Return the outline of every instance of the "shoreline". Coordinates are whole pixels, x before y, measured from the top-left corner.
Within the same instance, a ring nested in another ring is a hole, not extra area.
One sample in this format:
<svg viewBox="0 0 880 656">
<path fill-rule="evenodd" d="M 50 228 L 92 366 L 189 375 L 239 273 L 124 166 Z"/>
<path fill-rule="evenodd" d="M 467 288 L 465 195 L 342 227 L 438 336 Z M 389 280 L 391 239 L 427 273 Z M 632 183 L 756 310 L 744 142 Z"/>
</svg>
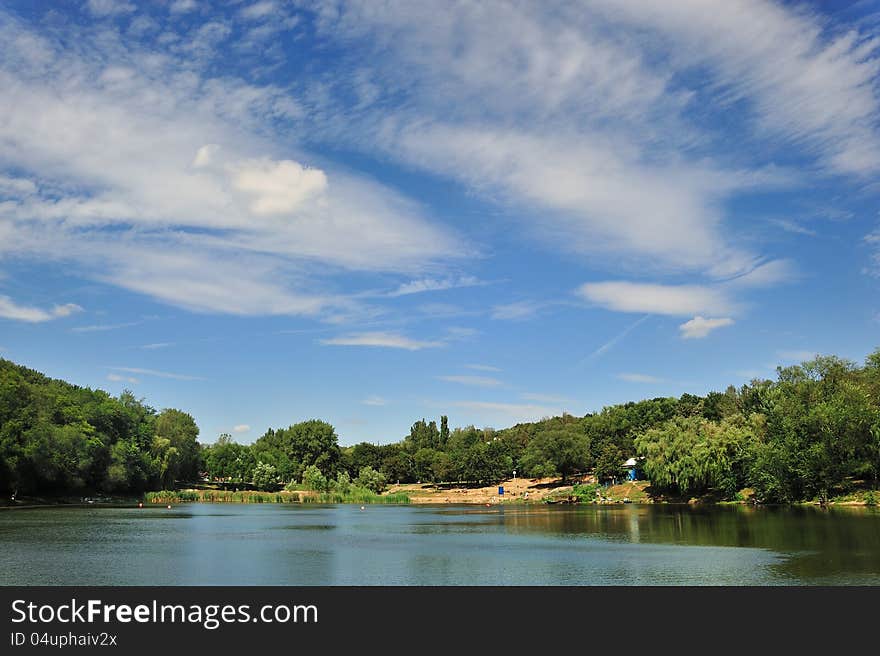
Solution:
<svg viewBox="0 0 880 656">
<path fill-rule="evenodd" d="M 290 491 L 216 490 L 183 489 L 148 492 L 140 496 L 99 497 L 89 503 L 82 496 L 24 497 L 12 503 L 8 500 L 0 501 L 0 510 L 49 508 L 82 508 L 158 506 L 192 503 L 364 505 L 508 506 L 567 505 L 685 505 L 697 507 L 727 506 L 774 507 L 815 507 L 820 508 L 843 507 L 871 508 L 877 505 L 850 495 L 823 504 L 817 500 L 776 504 L 754 503 L 747 490 L 743 490 L 741 499 L 728 501 L 711 498 L 671 498 L 651 495 L 649 481 L 630 481 L 610 486 L 599 486 L 591 477 L 573 479 L 563 484 L 559 478 L 511 479 L 490 485 L 472 486 L 412 483 L 391 485 L 383 494 L 348 495 L 300 490 Z M 505 494 L 498 494 L 502 487 Z"/>
</svg>

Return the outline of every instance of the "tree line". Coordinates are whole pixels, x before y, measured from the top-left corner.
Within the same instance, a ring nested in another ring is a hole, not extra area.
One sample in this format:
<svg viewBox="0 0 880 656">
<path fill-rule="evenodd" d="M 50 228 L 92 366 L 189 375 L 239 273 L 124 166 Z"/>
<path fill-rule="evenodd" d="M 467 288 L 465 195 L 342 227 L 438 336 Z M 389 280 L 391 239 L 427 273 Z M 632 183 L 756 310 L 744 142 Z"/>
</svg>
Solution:
<svg viewBox="0 0 880 656">
<path fill-rule="evenodd" d="M 49 378 L 40 373 L 0 358 L 0 490 L 19 494 L 60 493 L 91 491 L 128 493 L 173 486 L 175 480 L 197 478 L 201 460 L 201 449 L 198 439 L 199 429 L 190 415 L 175 408 L 158 412 L 127 391 L 115 398 L 103 390 L 92 390 Z"/>
<path fill-rule="evenodd" d="M 327 491 L 355 486 L 380 491 L 389 482 L 488 484 L 518 476 L 567 478 L 576 473 L 593 472 L 602 482 L 622 477 L 624 460 L 636 456 L 655 493 L 674 496 L 710 495 L 718 499 L 735 499 L 746 488 L 763 502 L 790 502 L 829 498 L 861 485 L 876 487 L 880 473 L 880 349 L 867 357 L 863 366 L 830 355 L 796 365 L 777 369 L 776 380 L 759 380 L 702 396 L 662 397 L 610 406 L 581 418 L 567 414 L 499 430 L 471 426 L 449 429 L 448 419 L 416 421 L 403 439 L 389 444 L 363 443 L 342 447 L 332 424 L 315 419 L 268 431 L 250 445 L 239 444 L 226 434 L 209 446 L 197 443 L 198 429 L 189 414 L 173 409 L 157 412 L 127 392 L 115 398 L 102 391 L 76 387 L 0 359 L 0 489 L 28 491 L 88 489 L 127 491 L 166 488 L 176 480 L 193 480 L 199 476 L 266 489 L 299 485 Z"/>
</svg>

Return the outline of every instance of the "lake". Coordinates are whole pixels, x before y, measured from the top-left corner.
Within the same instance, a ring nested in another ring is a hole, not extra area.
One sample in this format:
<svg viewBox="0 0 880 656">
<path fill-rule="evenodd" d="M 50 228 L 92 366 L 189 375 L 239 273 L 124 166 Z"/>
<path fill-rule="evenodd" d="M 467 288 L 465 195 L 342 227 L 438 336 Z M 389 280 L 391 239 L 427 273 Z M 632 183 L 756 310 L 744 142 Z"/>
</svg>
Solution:
<svg viewBox="0 0 880 656">
<path fill-rule="evenodd" d="M 697 507 L 671 505 L 499 506 L 360 506 L 187 504 L 172 508 L 46 508 L 0 512 L 0 585 L 686 585 L 880 584 L 880 512 L 869 508 Z"/>
</svg>

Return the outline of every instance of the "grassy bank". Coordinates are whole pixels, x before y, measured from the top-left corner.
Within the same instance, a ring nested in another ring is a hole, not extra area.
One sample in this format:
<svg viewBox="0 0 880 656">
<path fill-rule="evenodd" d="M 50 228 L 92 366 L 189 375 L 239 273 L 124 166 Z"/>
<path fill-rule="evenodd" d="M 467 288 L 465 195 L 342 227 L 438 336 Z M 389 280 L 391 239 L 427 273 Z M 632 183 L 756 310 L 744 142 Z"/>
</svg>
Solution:
<svg viewBox="0 0 880 656">
<path fill-rule="evenodd" d="M 193 502 L 214 503 L 324 503 L 351 504 L 407 504 L 411 502 L 407 494 L 395 493 L 382 495 L 363 490 L 353 490 L 347 493 L 332 492 L 326 493 L 319 493 L 308 491 L 284 491 L 274 492 L 211 490 L 182 490 L 172 491 L 164 490 L 156 492 L 147 492 L 144 497 L 144 502 L 150 504 L 167 504 Z"/>
</svg>

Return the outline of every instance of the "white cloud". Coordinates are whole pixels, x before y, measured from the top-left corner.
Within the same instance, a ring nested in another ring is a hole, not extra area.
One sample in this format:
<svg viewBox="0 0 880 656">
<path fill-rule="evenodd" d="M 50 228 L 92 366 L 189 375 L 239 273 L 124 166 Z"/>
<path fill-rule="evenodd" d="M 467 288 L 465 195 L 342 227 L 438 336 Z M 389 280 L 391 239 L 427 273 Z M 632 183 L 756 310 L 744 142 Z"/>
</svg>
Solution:
<svg viewBox="0 0 880 656">
<path fill-rule="evenodd" d="M 162 378 L 187 381 L 200 381 L 205 379 L 201 377 L 174 373 L 160 371 L 149 369 L 126 367 L 109 367 L 111 370 L 158 377 Z"/>
<path fill-rule="evenodd" d="M 672 49 L 674 66 L 683 73 L 700 66 L 710 66 L 717 77 L 714 93 L 720 89 L 727 94 L 728 102 L 742 99 L 762 132 L 782 137 L 797 145 L 807 146 L 819 154 L 830 168 L 843 173 L 866 174 L 880 170 L 880 135 L 876 126 L 880 108 L 875 79 L 880 68 L 877 52 L 880 41 L 870 32 L 828 30 L 825 19 L 800 6 L 789 6 L 764 0 L 699 0 L 675 3 L 638 0 L 596 0 L 595 6 L 604 5 L 609 18 L 658 33 Z"/>
<path fill-rule="evenodd" d="M 362 404 L 372 406 L 383 406 L 387 405 L 387 400 L 380 396 L 376 395 L 370 395 L 361 401 Z"/>
<path fill-rule="evenodd" d="M 772 219 L 770 223 L 777 226 L 783 230 L 790 233 L 811 236 L 816 236 L 818 233 L 814 230 L 807 228 L 793 220 L 783 219 Z"/>
<path fill-rule="evenodd" d="M 701 316 L 697 316 L 692 319 L 680 325 L 679 327 L 682 339 L 698 339 L 707 337 L 713 331 L 719 328 L 729 326 L 735 324 L 732 318 L 705 318 Z"/>
<path fill-rule="evenodd" d="M 503 383 L 499 380 L 491 377 L 463 375 L 445 375 L 443 376 L 438 376 L 437 379 L 442 381 L 465 385 L 483 387 L 497 387 Z"/>
<path fill-rule="evenodd" d="M 181 14 L 190 12 L 195 10 L 198 8 L 198 4 L 193 0 L 174 0 L 169 6 L 169 12 L 172 14 Z"/>
<path fill-rule="evenodd" d="M 305 200 L 318 195 L 327 188 L 327 176 L 323 171 L 304 167 L 297 162 L 286 160 L 276 162 L 268 159 L 244 161 L 236 170 L 233 179 L 233 186 L 254 198 L 250 205 L 252 213 L 260 215 L 286 214 L 301 208 Z"/>
<path fill-rule="evenodd" d="M 327 339 L 320 340 L 320 343 L 325 345 L 358 346 L 393 348 L 415 351 L 427 348 L 434 348 L 443 346 L 445 342 L 437 341 L 423 341 L 412 339 L 397 333 L 376 331 L 351 334 Z"/>
<path fill-rule="evenodd" d="M 0 319 L 8 319 L 33 323 L 45 322 L 50 320 L 69 316 L 74 313 L 82 311 L 81 307 L 75 304 L 69 303 L 61 305 L 56 305 L 49 310 L 33 307 L 20 305 L 7 296 L 0 295 Z"/>
<path fill-rule="evenodd" d="M 51 312 L 52 317 L 66 317 L 78 312 L 83 311 L 83 308 L 76 304 L 70 303 L 54 306 Z"/>
<path fill-rule="evenodd" d="M 347 114 L 327 129 L 372 152 L 377 146 L 397 159 L 458 180 L 471 190 L 511 207 L 534 236 L 581 253 L 622 254 L 658 269 L 693 269 L 734 275 L 752 259 L 725 231 L 723 203 L 731 195 L 762 187 L 794 184 L 796 176 L 759 160 L 743 169 L 704 155 L 710 137 L 687 116 L 697 94 L 707 92 L 706 106 L 727 111 L 723 90 L 699 81 L 675 57 L 675 46 L 649 38 L 596 3 L 458 3 L 439 16 L 429 1 L 377 6 L 373 3 L 351 0 L 321 14 L 323 33 L 344 39 L 358 65 L 359 78 L 341 73 L 340 93 L 346 93 L 366 74 L 377 98 L 394 95 L 404 97 L 403 109 L 389 110 L 387 103 L 364 104 L 354 116 Z"/>
<path fill-rule="evenodd" d="M 649 375 L 634 373 L 622 373 L 617 375 L 618 379 L 628 382 L 636 383 L 655 384 L 664 382 L 664 379 Z"/>
<path fill-rule="evenodd" d="M 71 329 L 72 332 L 82 333 L 89 332 L 103 332 L 139 325 L 143 322 L 137 321 L 135 322 L 129 322 L 113 324 L 99 324 L 84 326 L 78 326 Z"/>
<path fill-rule="evenodd" d="M 37 185 L 32 180 L 21 178 L 17 178 L 0 175 L 0 195 L 8 197 L 18 197 L 27 196 L 36 193 L 37 189 Z"/>
<path fill-rule="evenodd" d="M 734 312 L 738 307 L 723 288 L 698 285 L 666 285 L 611 281 L 612 282 L 588 283 L 583 285 L 577 290 L 579 295 L 597 305 L 614 311 L 672 315 L 684 315 L 701 313 L 716 314 L 726 314 Z"/>
<path fill-rule="evenodd" d="M 414 294 L 432 291 L 440 291 L 452 289 L 477 286 L 487 284 L 472 276 L 460 276 L 456 278 L 435 279 L 429 278 L 415 280 L 402 284 L 395 290 L 387 294 L 390 297 L 394 297 Z"/>
<path fill-rule="evenodd" d="M 159 343 L 152 343 L 143 345 L 139 348 L 147 350 L 153 350 L 167 348 L 175 345 L 175 343 L 169 342 L 163 342 Z"/>
<path fill-rule="evenodd" d="M 99 17 L 103 17 L 130 13 L 136 10 L 136 6 L 125 0 L 88 0 L 87 7 L 92 14 Z"/>
<path fill-rule="evenodd" d="M 232 430 L 235 433 L 245 433 L 250 431 L 251 429 L 250 425 L 244 424 L 240 424 L 234 426 Z"/>
<path fill-rule="evenodd" d="M 372 181 L 322 161 L 321 166 L 294 145 L 298 133 L 292 125 L 303 109 L 287 90 L 269 85 L 256 86 L 228 74 L 216 79 L 203 71 L 229 27 L 201 24 L 196 35 L 180 32 L 187 51 L 172 42 L 140 46 L 111 23 L 71 25 L 63 43 L 50 31 L 38 32 L 0 10 L 0 41 L 21 45 L 0 64 L 0 163 L 14 167 L 16 178 L 3 173 L 3 187 L 15 189 L 13 197 L 0 204 L 0 258 L 9 255 L 64 263 L 72 275 L 83 275 L 192 310 L 240 314 L 314 314 L 351 309 L 352 301 L 327 291 L 330 273 L 370 271 L 415 274 L 473 252 L 449 230 L 435 225 L 419 204 Z"/>
<path fill-rule="evenodd" d="M 492 319 L 501 320 L 522 320 L 530 318 L 534 316 L 542 306 L 542 304 L 528 301 L 523 301 L 505 304 L 495 305 L 492 309 L 490 315 Z"/>
<path fill-rule="evenodd" d="M 126 382 L 132 384 L 137 384 L 140 382 L 139 379 L 132 377 L 118 375 L 118 374 L 111 373 L 106 376 L 108 381 L 117 382 Z"/>
<path fill-rule="evenodd" d="M 241 17 L 247 20 L 261 20 L 270 17 L 279 10 L 276 3 L 270 0 L 262 0 L 243 8 L 239 13 Z"/>
</svg>

